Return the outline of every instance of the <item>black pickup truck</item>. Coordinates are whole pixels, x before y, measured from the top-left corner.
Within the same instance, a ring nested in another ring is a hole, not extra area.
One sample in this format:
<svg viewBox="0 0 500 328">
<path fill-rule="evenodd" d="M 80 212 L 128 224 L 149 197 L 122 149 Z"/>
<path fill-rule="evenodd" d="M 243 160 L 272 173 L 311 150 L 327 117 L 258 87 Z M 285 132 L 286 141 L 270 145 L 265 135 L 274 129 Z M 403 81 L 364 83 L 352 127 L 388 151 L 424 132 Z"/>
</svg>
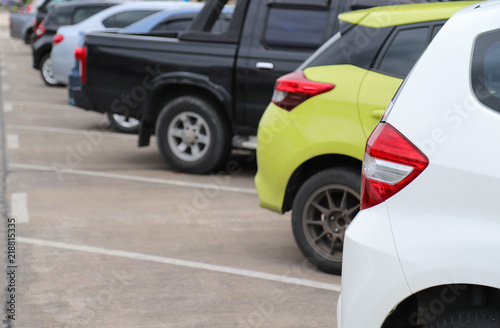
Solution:
<svg viewBox="0 0 500 328">
<path fill-rule="evenodd" d="M 104 33 L 92 33 L 86 36 L 84 47 L 79 50 L 82 83 L 81 88 L 73 92 L 75 105 L 84 109 L 107 113 L 111 112 L 142 120 L 139 131 L 139 146 L 149 146 L 150 136 L 155 133 L 160 151 L 170 168 L 191 173 L 206 173 L 216 169 L 224 163 L 233 148 L 256 148 L 255 136 L 259 121 L 272 96 L 274 83 L 277 78 L 296 69 L 313 51 L 340 29 L 338 17 L 341 12 L 384 4 L 419 2 L 424 0 L 238 0 L 231 20 L 224 32 L 211 32 L 227 0 L 208 0 L 201 12 L 195 18 L 188 29 L 173 37 L 128 35 Z"/>
</svg>

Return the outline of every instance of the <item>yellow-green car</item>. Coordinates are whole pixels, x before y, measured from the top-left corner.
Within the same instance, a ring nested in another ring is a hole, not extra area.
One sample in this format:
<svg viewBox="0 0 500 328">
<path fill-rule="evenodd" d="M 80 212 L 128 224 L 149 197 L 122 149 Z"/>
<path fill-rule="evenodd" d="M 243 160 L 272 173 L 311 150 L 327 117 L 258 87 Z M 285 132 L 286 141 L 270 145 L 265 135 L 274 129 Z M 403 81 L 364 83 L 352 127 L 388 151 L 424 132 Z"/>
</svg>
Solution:
<svg viewBox="0 0 500 328">
<path fill-rule="evenodd" d="M 295 239 L 301 251 L 314 265 L 326 272 L 340 274 L 341 270 L 344 232 L 359 210 L 361 169 L 366 140 L 380 119 L 401 83 L 427 46 L 448 18 L 460 9 L 475 2 L 442 2 L 381 7 L 345 13 L 338 16 L 344 23 L 340 28 L 340 32 L 325 44 L 294 72 L 278 79 L 272 101 L 266 110 L 259 124 L 257 154 L 258 171 L 255 179 L 261 206 L 276 212 L 282 213 L 292 210 L 292 226 Z"/>
</svg>

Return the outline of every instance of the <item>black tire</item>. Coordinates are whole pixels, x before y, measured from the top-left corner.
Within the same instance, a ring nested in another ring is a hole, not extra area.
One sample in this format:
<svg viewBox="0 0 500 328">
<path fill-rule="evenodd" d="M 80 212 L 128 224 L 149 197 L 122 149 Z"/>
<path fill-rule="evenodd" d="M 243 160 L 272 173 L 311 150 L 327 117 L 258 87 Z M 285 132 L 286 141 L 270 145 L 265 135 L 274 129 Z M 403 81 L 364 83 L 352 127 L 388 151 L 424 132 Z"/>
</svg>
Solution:
<svg viewBox="0 0 500 328">
<path fill-rule="evenodd" d="M 324 170 L 314 175 L 301 186 L 293 202 L 292 215 L 292 229 L 298 247 L 308 260 L 319 269 L 328 273 L 341 274 L 343 246 L 345 230 L 355 216 L 359 212 L 361 175 L 359 171 L 348 167 L 341 167 Z"/>
<path fill-rule="evenodd" d="M 132 118 L 128 118 L 123 115 L 122 115 L 115 113 L 108 112 L 107 114 L 109 122 L 113 128 L 113 130 L 124 133 L 138 133 L 140 124 L 140 121 L 136 119 Z"/>
<path fill-rule="evenodd" d="M 30 44 L 32 37 L 33 31 L 32 29 L 28 29 L 25 34 L 24 39 L 23 39 L 25 44 Z"/>
<path fill-rule="evenodd" d="M 482 309 L 472 309 L 470 310 L 460 311 L 439 319 L 432 323 L 426 326 L 426 328 L 496 328 L 500 327 L 500 311 L 496 310 Z"/>
<path fill-rule="evenodd" d="M 165 161 L 171 169 L 189 173 L 204 174 L 217 169 L 227 160 L 230 152 L 230 135 L 228 127 L 225 121 L 217 111 L 215 105 L 202 97 L 192 96 L 181 96 L 168 102 L 163 108 L 156 122 L 156 134 L 159 149 Z"/>
<path fill-rule="evenodd" d="M 40 66 L 39 64 L 42 79 L 46 85 L 51 86 L 60 86 L 59 82 L 58 81 L 54 79 L 53 74 L 52 67 L 52 63 L 50 57 L 50 53 L 44 55 L 40 61 Z"/>
</svg>

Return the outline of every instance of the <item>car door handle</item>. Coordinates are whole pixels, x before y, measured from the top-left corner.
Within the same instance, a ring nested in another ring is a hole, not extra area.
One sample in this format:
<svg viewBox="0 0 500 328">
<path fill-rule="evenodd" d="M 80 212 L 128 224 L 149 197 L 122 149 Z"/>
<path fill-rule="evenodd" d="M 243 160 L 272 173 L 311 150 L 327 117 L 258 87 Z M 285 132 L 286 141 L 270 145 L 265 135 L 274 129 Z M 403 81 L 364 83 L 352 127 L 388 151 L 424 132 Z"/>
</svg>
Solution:
<svg viewBox="0 0 500 328">
<path fill-rule="evenodd" d="M 371 116 L 376 119 L 379 120 L 382 118 L 385 112 L 385 109 L 380 109 L 378 110 L 374 110 L 371 112 Z"/>
<path fill-rule="evenodd" d="M 274 65 L 273 63 L 265 62 L 257 62 L 256 64 L 256 68 L 264 70 L 272 70 L 274 69 Z"/>
</svg>

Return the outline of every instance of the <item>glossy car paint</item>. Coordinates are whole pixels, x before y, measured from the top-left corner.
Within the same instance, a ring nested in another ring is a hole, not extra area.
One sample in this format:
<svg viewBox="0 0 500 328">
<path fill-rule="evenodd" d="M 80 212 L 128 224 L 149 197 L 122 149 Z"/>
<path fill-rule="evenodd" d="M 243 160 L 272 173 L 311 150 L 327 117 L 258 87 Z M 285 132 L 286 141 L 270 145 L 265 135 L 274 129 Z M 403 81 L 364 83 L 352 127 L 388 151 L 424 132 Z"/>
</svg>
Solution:
<svg viewBox="0 0 500 328">
<path fill-rule="evenodd" d="M 495 259 L 500 249 L 497 197 L 500 175 L 496 150 L 500 134 L 500 114 L 481 103 L 473 93 L 471 85 L 471 53 L 477 36 L 485 32 L 499 29 L 500 2 L 484 2 L 462 10 L 448 21 L 416 65 L 395 102 L 387 121 L 418 147 L 429 158 L 429 166 L 409 185 L 383 203 L 360 212 L 347 231 L 343 269 L 342 291 L 338 327 L 380 327 L 393 309 L 410 296 L 436 286 L 452 284 L 484 286 L 500 290 L 500 267 Z"/>
</svg>

